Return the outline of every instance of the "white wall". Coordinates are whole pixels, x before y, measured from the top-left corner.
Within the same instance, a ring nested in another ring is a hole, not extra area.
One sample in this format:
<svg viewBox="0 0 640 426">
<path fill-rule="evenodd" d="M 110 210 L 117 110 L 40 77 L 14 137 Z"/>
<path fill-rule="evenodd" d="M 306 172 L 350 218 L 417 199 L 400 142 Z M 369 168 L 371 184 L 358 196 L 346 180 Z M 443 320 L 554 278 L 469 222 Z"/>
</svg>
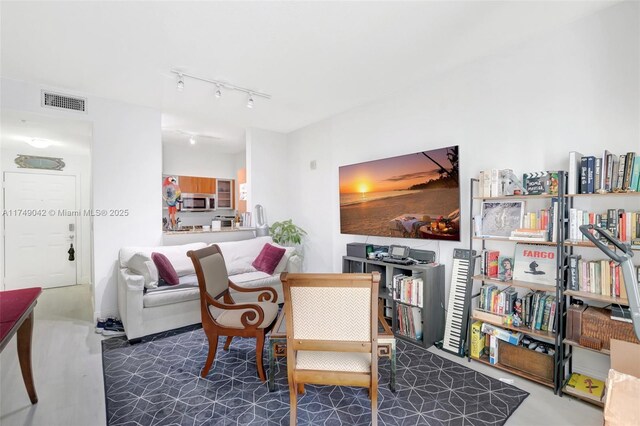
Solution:
<svg viewBox="0 0 640 426">
<path fill-rule="evenodd" d="M 289 170 L 291 166 L 288 161 L 287 135 L 281 133 L 252 128 L 246 130 L 246 147 L 247 153 L 246 162 L 248 189 L 247 210 L 253 212 L 256 204 L 261 204 L 264 208 L 268 224 L 292 218 L 292 212 L 288 204 L 289 198 L 287 191 L 291 175 Z"/>
<path fill-rule="evenodd" d="M 77 202 L 76 209 L 80 211 L 90 210 L 91 206 L 91 195 L 90 154 L 88 150 L 70 154 L 68 150 L 60 151 L 55 147 L 44 149 L 34 148 L 26 144 L 22 147 L 8 146 L 2 145 L 2 172 L 9 172 L 33 173 L 59 175 L 72 175 L 76 177 L 76 198 Z M 74 244 L 76 250 L 77 284 L 87 284 L 91 282 L 91 247 L 90 216 L 82 216 L 79 221 Z M 65 169 L 61 172 L 18 168 L 14 161 L 18 154 L 28 155 L 61 157 L 65 163 Z"/>
<path fill-rule="evenodd" d="M 290 134 L 288 138 L 288 215 L 309 232 L 305 249 L 305 271 L 340 271 L 346 242 L 365 241 L 366 237 L 340 234 L 339 221 L 338 166 L 453 145 L 460 145 L 462 232 L 468 236 L 469 200 L 468 183 L 480 170 L 494 168 L 512 168 L 517 172 L 566 169 L 568 165 L 568 152 L 575 149 L 585 154 L 600 155 L 605 148 L 619 154 L 631 151 L 640 152 L 639 65 L 639 3 L 626 3 L 617 5 L 523 44 L 503 49 L 489 56 L 450 71 L 436 79 L 387 99 L 346 112 Z M 387 244 L 397 243 L 439 251 L 439 260 L 447 266 L 446 288 L 448 294 L 453 248 L 468 246 L 468 240 L 458 243 L 370 237 L 367 242 Z M 608 358 L 580 351 L 575 362 L 586 372 L 607 368 Z M 308 163 L 317 160 L 317 170 L 311 170 Z M 262 202 L 270 206 L 274 201 L 263 198 Z M 580 201 L 582 206 L 589 207 L 589 201 Z"/>
<path fill-rule="evenodd" d="M 140 245 L 156 245 L 161 243 L 161 182 L 162 160 L 160 112 L 152 109 L 80 94 L 63 88 L 51 88 L 32 83 L 1 79 L 1 100 L 3 108 L 19 111 L 25 111 L 56 117 L 68 117 L 91 121 L 93 126 L 92 163 L 92 209 L 129 209 L 128 217 L 95 217 L 93 221 L 93 266 L 94 314 L 101 316 L 117 314 L 117 262 L 119 249 L 123 246 Z M 79 95 L 87 98 L 87 114 L 42 108 L 40 104 L 40 91 L 43 87 L 62 93 Z"/>
<path fill-rule="evenodd" d="M 183 145 L 175 143 L 163 143 L 162 148 L 162 160 L 163 164 L 162 168 L 163 174 L 171 174 L 189 176 L 207 177 L 229 179 L 236 179 L 236 169 L 237 154 L 228 154 L 220 153 L 216 146 L 202 142 L 192 145 L 187 142 Z"/>
</svg>

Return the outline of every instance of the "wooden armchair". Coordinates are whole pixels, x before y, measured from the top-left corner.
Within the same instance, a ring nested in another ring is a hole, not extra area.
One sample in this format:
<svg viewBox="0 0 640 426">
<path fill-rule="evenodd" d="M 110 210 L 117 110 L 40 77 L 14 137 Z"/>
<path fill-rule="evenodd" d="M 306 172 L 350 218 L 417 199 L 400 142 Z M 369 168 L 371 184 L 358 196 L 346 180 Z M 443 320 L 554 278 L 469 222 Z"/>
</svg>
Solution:
<svg viewBox="0 0 640 426">
<path fill-rule="evenodd" d="M 379 273 L 371 274 L 291 274 L 283 273 L 281 277 L 285 296 L 285 311 L 287 334 L 287 365 L 290 394 L 290 424 L 295 425 L 297 421 L 297 393 L 304 393 L 304 384 L 359 386 L 368 388 L 371 401 L 372 424 L 377 426 L 377 401 L 378 373 L 377 348 L 378 320 L 377 316 L 378 300 Z"/>
<path fill-rule="evenodd" d="M 256 337 L 256 360 L 258 374 L 263 383 L 266 379 L 262 359 L 265 334 L 274 323 L 278 313 L 277 294 L 274 288 L 268 287 L 246 288 L 238 286 L 228 279 L 227 271 L 222 253 L 216 244 L 202 249 L 187 252 L 194 265 L 198 281 L 200 294 L 202 325 L 209 344 L 209 350 L 206 362 L 201 372 L 201 377 L 206 377 L 214 361 L 218 343 L 218 336 L 227 336 L 224 349 L 228 350 L 234 336 L 251 337 Z M 236 304 L 229 292 L 229 287 L 239 292 L 260 292 L 255 303 Z"/>
</svg>

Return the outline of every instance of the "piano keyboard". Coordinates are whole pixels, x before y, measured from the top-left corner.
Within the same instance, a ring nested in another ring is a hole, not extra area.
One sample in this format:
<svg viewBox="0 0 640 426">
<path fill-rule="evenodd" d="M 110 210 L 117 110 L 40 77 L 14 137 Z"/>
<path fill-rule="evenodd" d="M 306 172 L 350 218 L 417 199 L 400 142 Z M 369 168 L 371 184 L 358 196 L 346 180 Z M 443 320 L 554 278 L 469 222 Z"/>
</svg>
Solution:
<svg viewBox="0 0 640 426">
<path fill-rule="evenodd" d="M 450 288 L 445 327 L 443 344 L 442 349 L 460 356 L 464 356 L 465 344 L 468 329 L 467 325 L 472 286 L 471 278 L 474 269 L 475 251 L 460 249 L 454 249 L 453 266 Z"/>
</svg>

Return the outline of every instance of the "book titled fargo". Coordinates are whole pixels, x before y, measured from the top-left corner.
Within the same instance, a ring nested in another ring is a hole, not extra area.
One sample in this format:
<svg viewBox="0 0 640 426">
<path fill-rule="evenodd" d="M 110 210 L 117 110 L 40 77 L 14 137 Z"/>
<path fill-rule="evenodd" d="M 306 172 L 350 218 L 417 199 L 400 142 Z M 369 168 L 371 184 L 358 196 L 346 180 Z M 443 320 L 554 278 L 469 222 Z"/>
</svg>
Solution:
<svg viewBox="0 0 640 426">
<path fill-rule="evenodd" d="M 513 276 L 514 280 L 524 281 L 553 286 L 555 285 L 556 273 L 556 248 L 552 246 L 544 246 L 528 244 L 516 244 L 515 255 L 515 262 Z"/>
</svg>

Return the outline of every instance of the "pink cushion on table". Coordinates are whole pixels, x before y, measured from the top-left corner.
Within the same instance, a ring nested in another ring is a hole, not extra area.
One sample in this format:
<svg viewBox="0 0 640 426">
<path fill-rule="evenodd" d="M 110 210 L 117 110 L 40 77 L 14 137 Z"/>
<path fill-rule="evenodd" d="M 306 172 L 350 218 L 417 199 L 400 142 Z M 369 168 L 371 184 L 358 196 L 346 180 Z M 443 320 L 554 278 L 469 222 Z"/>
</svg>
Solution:
<svg viewBox="0 0 640 426">
<path fill-rule="evenodd" d="M 257 270 L 264 272 L 270 275 L 272 275 L 275 269 L 282 258 L 286 251 L 284 248 L 279 248 L 272 245 L 267 242 L 263 247 L 260 253 L 256 258 L 252 264 Z"/>
<path fill-rule="evenodd" d="M 43 290 L 39 286 L 33 288 L 5 291 L 0 292 L 0 342 L 4 339 L 15 324 L 29 307 L 38 297 Z"/>
<path fill-rule="evenodd" d="M 169 260 L 164 254 L 154 252 L 150 255 L 155 265 L 158 270 L 159 277 L 163 279 L 167 284 L 171 285 L 175 285 L 179 284 L 179 278 L 175 269 Z"/>
</svg>

